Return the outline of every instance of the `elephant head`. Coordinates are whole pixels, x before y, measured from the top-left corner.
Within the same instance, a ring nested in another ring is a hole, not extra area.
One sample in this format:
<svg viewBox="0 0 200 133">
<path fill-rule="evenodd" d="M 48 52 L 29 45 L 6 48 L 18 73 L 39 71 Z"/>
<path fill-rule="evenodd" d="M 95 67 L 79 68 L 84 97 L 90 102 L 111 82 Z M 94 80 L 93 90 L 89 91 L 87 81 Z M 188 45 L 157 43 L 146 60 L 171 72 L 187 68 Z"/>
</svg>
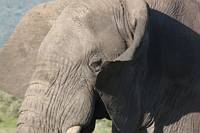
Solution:
<svg viewBox="0 0 200 133">
<path fill-rule="evenodd" d="M 62 12 L 42 42 L 39 48 L 36 62 L 34 62 L 35 66 L 21 109 L 18 121 L 17 133 L 50 133 L 81 132 L 81 129 L 89 125 L 93 117 L 95 108 L 96 92 L 96 87 L 95 87 L 98 74 L 101 72 L 103 66 L 110 61 L 125 61 L 134 59 L 135 52 L 137 53 L 136 49 L 142 47 L 147 35 L 148 13 L 147 4 L 141 0 L 126 0 L 92 1 L 94 0 L 80 1 L 75 2 L 71 2 Z M 26 74 L 24 74 L 22 79 L 26 79 Z"/>
</svg>

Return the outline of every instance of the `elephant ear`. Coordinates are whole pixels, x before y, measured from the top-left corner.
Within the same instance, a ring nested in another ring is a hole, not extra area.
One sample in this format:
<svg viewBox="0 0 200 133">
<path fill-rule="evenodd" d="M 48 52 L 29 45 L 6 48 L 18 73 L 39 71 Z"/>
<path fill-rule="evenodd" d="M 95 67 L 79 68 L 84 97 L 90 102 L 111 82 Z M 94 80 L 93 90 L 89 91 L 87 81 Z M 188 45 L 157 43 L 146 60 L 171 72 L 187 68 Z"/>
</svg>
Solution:
<svg viewBox="0 0 200 133">
<path fill-rule="evenodd" d="M 36 59 L 37 53 L 38 50 L 41 42 L 46 35 L 49 30 L 50 30 L 50 26 L 47 21 L 48 19 L 45 17 L 43 9 L 47 7 L 41 5 L 34 8 L 27 13 L 26 14 L 21 20 L 19 24 L 17 25 L 16 29 L 7 42 L 4 46 L 0 51 L 0 89 L 1 89 L 9 93 L 15 95 L 13 96 L 23 97 L 27 88 L 32 73 L 34 69 L 34 63 Z"/>
<path fill-rule="evenodd" d="M 137 54 L 137 48 L 144 44 L 142 43 L 147 43 L 148 37 L 147 29 L 148 21 L 148 5 L 142 0 L 126 0 L 121 3 L 121 10 L 119 11 L 115 10 L 115 14 L 116 14 L 115 18 L 119 33 L 126 43 L 128 47 L 126 51 L 119 56 L 115 61 L 108 63 L 99 74 L 97 80 L 96 86 L 101 98 L 104 103 L 109 114 L 115 126 L 120 132 L 125 133 L 131 133 L 138 129 L 137 125 L 140 123 L 141 117 L 140 113 L 141 105 L 139 100 L 140 95 L 138 91 L 137 86 L 132 86 L 134 82 L 138 82 L 136 78 L 134 67 L 133 69 L 131 60 L 133 60 L 136 52 Z"/>
<path fill-rule="evenodd" d="M 134 81 L 133 70 L 131 66 L 131 62 L 125 62 L 117 61 L 115 62 L 111 62 L 104 67 L 102 72 L 99 73 L 96 84 L 97 88 L 97 90 L 101 98 L 104 103 L 105 107 L 111 118 L 115 128 L 121 133 L 130 133 L 134 132 L 137 128 L 138 121 L 139 123 L 140 121 L 140 108 L 141 110 L 139 98 L 139 93 L 136 89 L 132 89 L 132 82 Z"/>
</svg>

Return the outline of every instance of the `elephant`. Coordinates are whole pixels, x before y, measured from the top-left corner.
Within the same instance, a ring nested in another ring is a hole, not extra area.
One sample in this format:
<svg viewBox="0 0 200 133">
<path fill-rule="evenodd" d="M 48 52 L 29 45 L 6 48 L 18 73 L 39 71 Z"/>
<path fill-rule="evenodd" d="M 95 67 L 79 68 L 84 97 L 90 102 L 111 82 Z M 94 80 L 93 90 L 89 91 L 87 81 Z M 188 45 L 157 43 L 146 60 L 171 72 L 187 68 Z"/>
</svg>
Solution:
<svg viewBox="0 0 200 133">
<path fill-rule="evenodd" d="M 94 129 L 95 119 L 105 117 L 110 118 L 113 122 L 113 132 L 129 133 L 136 132 L 148 132 L 147 128 L 153 123 L 155 133 L 199 133 L 200 117 L 199 110 L 199 71 L 198 50 L 200 47 L 200 17 L 198 12 L 200 3 L 195 0 L 164 0 L 162 1 L 156 0 L 57 0 L 44 4 L 40 5 L 34 8 L 25 15 L 19 24 L 8 42 L 1 51 L 0 56 L 0 86 L 9 92 L 18 96 L 23 96 L 26 90 L 18 121 L 17 133 L 39 133 L 90 132 Z"/>
<path fill-rule="evenodd" d="M 28 12 L 17 27 L 10 39 L 1 52 L 1 69 L 2 73 L 1 80 L 1 86 L 11 93 L 21 96 L 27 86 L 27 90 L 21 108 L 17 126 L 18 124 L 17 132 L 21 133 L 32 132 L 42 133 L 61 132 L 82 132 L 87 132 L 87 128 L 94 125 L 94 120 L 100 117 L 98 111 L 102 116 L 101 100 L 98 100 L 98 95 L 95 89 L 95 84 L 96 78 L 106 60 L 113 60 L 119 57 L 124 57 L 123 53 L 127 54 L 127 50 L 135 49 L 138 45 L 146 28 L 147 16 L 147 4 L 143 1 L 138 1 L 134 2 L 128 1 L 125 4 L 130 6 L 126 11 L 126 16 L 121 16 L 121 13 L 125 13 L 124 9 L 125 3 L 118 1 L 94 1 L 90 0 L 64 1 L 60 0 L 41 5 Z M 122 39 L 120 32 L 126 33 Z M 136 7 L 137 2 L 140 6 Z M 133 41 L 133 34 L 135 38 Z M 104 117 L 108 114 L 105 113 Z M 66 2 L 68 4 L 62 4 Z M 88 130 L 93 130 L 93 128 Z"/>
</svg>

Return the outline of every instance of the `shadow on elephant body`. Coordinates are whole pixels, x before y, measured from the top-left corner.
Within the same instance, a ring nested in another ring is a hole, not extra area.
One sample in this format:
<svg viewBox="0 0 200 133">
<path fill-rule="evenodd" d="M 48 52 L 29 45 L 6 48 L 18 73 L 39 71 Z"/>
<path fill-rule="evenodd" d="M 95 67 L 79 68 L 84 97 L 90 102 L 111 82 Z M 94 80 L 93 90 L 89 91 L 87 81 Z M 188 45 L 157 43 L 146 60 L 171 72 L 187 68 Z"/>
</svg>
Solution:
<svg viewBox="0 0 200 133">
<path fill-rule="evenodd" d="M 196 113 L 200 113 L 200 73 L 199 66 L 200 68 L 200 59 L 199 61 L 200 53 L 199 54 L 200 46 L 200 29 L 192 29 L 187 26 L 193 27 L 193 25 L 186 26 L 177 20 L 167 15 L 155 10 L 152 10 L 150 19 L 151 27 L 150 25 L 151 34 L 148 55 L 148 71 L 144 87 L 145 92 L 150 85 L 149 93 L 152 89 L 155 91 L 153 95 L 146 99 L 148 105 L 148 99 L 154 99 L 154 108 L 157 108 L 156 114 L 155 118 L 157 122 L 155 122 L 155 132 L 161 133 L 164 126 L 169 126 L 166 132 L 171 128 L 170 126 L 174 126 L 176 122 L 180 121 L 184 121 L 183 117 L 185 116 L 192 120 L 195 115 L 197 121 L 194 127 L 199 128 L 198 124 L 200 121 L 200 114 L 193 114 Z M 174 132 L 192 132 L 192 128 L 188 131 L 184 125 L 182 129 L 180 126 L 180 130 Z M 161 28 L 162 32 L 155 32 L 160 30 Z M 158 92 L 155 97 L 155 92 Z M 156 79 L 157 81 L 153 81 Z M 148 93 L 145 94 L 148 95 Z"/>
<path fill-rule="evenodd" d="M 134 60 L 127 62 L 112 62 L 105 67 L 98 77 L 97 86 L 102 99 L 112 119 L 118 128 L 124 132 L 131 132 L 136 128 L 138 128 L 153 120 L 154 120 L 155 133 L 170 132 L 198 132 L 200 120 L 200 67 L 200 40 L 199 29 L 195 29 L 193 30 L 175 19 L 159 11 L 151 9 L 150 13 L 149 42 L 147 56 L 145 54 L 141 54 L 139 60 Z M 180 126 L 187 118 L 188 120 L 185 125 Z M 188 125 L 194 122 L 193 127 Z"/>
</svg>

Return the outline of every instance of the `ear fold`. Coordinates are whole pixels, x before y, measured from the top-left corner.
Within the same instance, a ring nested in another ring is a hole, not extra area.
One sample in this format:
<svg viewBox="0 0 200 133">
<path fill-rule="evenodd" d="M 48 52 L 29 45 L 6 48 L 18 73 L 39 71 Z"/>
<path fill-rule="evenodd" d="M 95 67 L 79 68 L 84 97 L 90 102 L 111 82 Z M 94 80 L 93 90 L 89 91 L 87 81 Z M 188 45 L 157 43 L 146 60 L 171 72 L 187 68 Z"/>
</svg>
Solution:
<svg viewBox="0 0 200 133">
<path fill-rule="evenodd" d="M 0 89 L 4 89 L 3 90 L 16 96 L 23 97 L 27 88 L 30 79 L 33 71 L 34 69 L 34 63 L 36 59 L 37 53 L 38 50 L 42 40 L 50 29 L 51 26 L 49 24 L 47 17 L 46 17 L 44 8 L 48 8 L 49 4 L 45 6 L 38 6 L 34 8 L 25 15 L 20 22 L 17 27 L 14 33 L 13 33 L 5 46 L 1 49 L 0 54 Z M 43 11 L 42 13 L 40 12 Z"/>
<path fill-rule="evenodd" d="M 128 49 L 116 59 L 114 60 L 121 61 L 125 61 L 132 60 L 134 56 L 134 54 L 136 50 L 141 44 L 146 35 L 147 36 L 148 36 L 147 32 L 148 18 L 148 7 L 147 3 L 143 0 L 120 0 L 121 2 L 121 9 L 119 10 L 115 10 L 115 18 L 119 33 L 126 43 L 127 43 Z"/>
</svg>

